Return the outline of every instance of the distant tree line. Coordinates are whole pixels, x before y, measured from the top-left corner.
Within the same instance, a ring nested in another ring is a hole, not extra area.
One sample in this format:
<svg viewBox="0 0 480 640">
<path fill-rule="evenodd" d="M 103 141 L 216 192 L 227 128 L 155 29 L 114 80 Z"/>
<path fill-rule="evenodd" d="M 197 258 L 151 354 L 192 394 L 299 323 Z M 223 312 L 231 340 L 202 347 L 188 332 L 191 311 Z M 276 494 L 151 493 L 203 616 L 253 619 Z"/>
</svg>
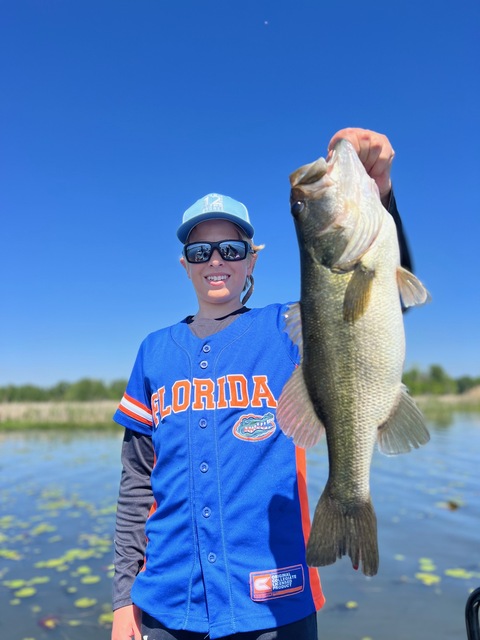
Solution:
<svg viewBox="0 0 480 640">
<path fill-rule="evenodd" d="M 428 371 L 422 371 L 415 367 L 404 373 L 403 377 L 403 381 L 408 388 L 411 395 L 417 395 L 430 394 L 434 395 L 455 394 L 462 394 L 472 388 L 480 385 L 480 377 L 463 376 L 458 378 L 453 378 L 448 375 L 440 365 L 434 364 L 429 367 Z"/>
<path fill-rule="evenodd" d="M 85 378 L 73 383 L 65 382 L 60 382 L 51 387 L 45 388 L 38 387 L 30 384 L 17 386 L 11 385 L 0 387 L 0 402 L 32 402 L 55 401 L 81 401 L 104 400 L 110 399 L 115 400 L 120 400 L 125 390 L 127 382 L 126 380 L 117 380 L 107 384 L 100 380 Z"/>
<path fill-rule="evenodd" d="M 117 380 L 107 384 L 100 380 L 85 378 L 73 383 L 60 382 L 50 388 L 43 388 L 28 384 L 19 386 L 11 385 L 0 387 L 0 402 L 31 402 L 54 401 L 86 401 L 111 399 L 112 400 L 120 400 L 126 387 L 127 380 Z M 426 372 L 415 367 L 404 373 L 403 380 L 412 395 L 431 394 L 435 395 L 452 394 L 461 394 L 476 386 L 480 385 L 480 377 L 463 376 L 459 378 L 453 378 L 448 375 L 441 366 L 436 364 L 430 366 Z"/>
</svg>

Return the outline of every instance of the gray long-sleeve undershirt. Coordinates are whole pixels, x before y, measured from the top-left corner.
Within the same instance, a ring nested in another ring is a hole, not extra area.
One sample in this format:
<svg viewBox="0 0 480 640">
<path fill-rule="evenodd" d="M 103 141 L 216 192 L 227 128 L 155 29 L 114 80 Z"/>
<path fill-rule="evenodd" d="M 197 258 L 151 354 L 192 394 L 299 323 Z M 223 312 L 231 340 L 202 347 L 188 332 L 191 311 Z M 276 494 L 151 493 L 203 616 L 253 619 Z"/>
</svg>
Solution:
<svg viewBox="0 0 480 640">
<path fill-rule="evenodd" d="M 151 438 L 126 428 L 122 447 L 121 460 L 123 465 L 117 507 L 115 538 L 115 555 L 114 559 L 115 571 L 113 582 L 113 597 L 112 601 L 114 610 L 132 603 L 130 592 L 136 576 L 143 565 L 146 544 L 145 531 L 145 525 L 151 507 L 154 501 L 151 485 L 150 478 L 154 462 L 154 452 Z"/>
</svg>

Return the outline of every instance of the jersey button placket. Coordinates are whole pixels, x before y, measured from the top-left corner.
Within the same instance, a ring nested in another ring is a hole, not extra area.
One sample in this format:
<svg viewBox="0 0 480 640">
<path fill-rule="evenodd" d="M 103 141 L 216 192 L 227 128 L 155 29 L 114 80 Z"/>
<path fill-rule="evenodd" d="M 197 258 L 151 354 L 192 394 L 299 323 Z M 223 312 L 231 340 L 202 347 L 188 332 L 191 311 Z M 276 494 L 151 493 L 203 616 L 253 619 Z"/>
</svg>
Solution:
<svg viewBox="0 0 480 640">
<path fill-rule="evenodd" d="M 198 506 L 197 517 L 197 528 L 199 539 L 199 551 L 202 557 L 201 562 L 203 566 L 207 601 L 216 602 L 218 591 L 223 589 L 222 585 L 224 580 L 223 565 L 218 547 L 218 529 L 220 516 L 219 491 L 217 472 L 218 461 L 215 453 L 215 415 L 206 397 L 201 408 L 198 404 L 199 413 L 196 424 L 198 425 L 194 438 L 196 443 L 195 450 L 195 482 L 196 502 Z M 197 372 L 196 376 L 201 379 L 215 379 L 215 358 L 214 351 L 209 343 L 203 343 L 198 351 L 195 368 Z"/>
</svg>

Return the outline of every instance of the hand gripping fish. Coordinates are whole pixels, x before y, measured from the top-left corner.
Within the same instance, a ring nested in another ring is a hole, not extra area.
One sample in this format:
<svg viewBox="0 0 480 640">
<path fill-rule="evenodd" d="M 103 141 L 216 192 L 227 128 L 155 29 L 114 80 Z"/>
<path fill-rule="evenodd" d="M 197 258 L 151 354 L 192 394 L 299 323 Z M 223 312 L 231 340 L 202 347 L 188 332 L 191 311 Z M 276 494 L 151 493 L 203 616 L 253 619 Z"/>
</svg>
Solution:
<svg viewBox="0 0 480 640">
<path fill-rule="evenodd" d="M 422 304 L 431 298 L 419 279 L 400 266 L 398 241 L 394 220 L 382 205 L 375 182 L 368 176 L 353 146 L 347 140 L 339 140 L 328 163 L 323 157 L 291 174 L 291 207 L 299 244 L 301 267 L 301 303 L 291 307 L 286 317 L 287 330 L 302 352 L 301 363 L 283 389 L 277 409 L 277 419 L 282 430 L 300 447 L 312 447 L 326 433 L 329 464 L 328 480 L 316 508 L 307 548 L 307 563 L 312 566 L 328 565 L 345 555 L 350 556 L 353 566 L 369 576 L 377 574 L 379 561 L 376 518 L 370 495 L 369 476 L 375 443 L 384 454 L 399 454 L 426 443 L 430 439 L 422 415 L 402 384 L 405 344 L 402 308 Z"/>
</svg>

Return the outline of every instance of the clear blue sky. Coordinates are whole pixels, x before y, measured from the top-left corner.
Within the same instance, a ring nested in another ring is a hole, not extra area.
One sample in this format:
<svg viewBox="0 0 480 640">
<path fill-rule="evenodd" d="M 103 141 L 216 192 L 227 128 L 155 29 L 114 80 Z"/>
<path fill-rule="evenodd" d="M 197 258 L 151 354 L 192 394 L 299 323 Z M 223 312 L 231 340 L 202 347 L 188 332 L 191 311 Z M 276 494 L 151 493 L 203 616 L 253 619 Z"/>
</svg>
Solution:
<svg viewBox="0 0 480 640">
<path fill-rule="evenodd" d="M 348 1 L 294 0 L 146 0 L 12 0 L 0 4 L 0 289 L 0 385 L 32 383 L 43 387 L 87 376 L 107 381 L 128 377 L 139 343 L 146 334 L 196 311 L 196 299 L 178 260 L 181 249 L 175 233 L 183 212 L 195 199 L 215 190 L 246 202 L 256 229 L 256 241 L 267 244 L 256 267 L 256 291 L 250 302 L 256 306 L 299 298 L 298 249 L 289 209 L 289 173 L 324 154 L 332 133 L 348 125 L 369 128 L 388 134 L 396 151 L 393 172 L 394 186 L 414 258 L 416 273 L 432 293 L 432 304 L 411 311 L 406 315 L 407 366 L 440 363 L 452 376 L 480 375 L 480 297 L 479 116 L 480 4 L 475 0 L 456 3 L 398 0 Z"/>
</svg>

